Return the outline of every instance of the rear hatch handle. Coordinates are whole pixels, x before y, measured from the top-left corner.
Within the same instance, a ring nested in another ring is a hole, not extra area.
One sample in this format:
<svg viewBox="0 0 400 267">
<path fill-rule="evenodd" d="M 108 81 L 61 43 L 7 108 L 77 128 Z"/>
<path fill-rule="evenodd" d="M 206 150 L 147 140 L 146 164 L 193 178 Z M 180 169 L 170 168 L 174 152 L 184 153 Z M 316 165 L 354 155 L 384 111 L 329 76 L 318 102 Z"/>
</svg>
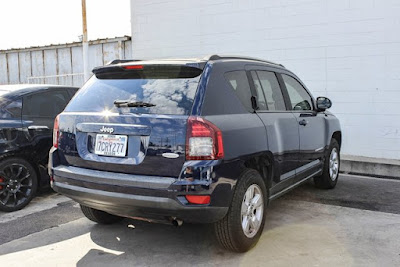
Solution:
<svg viewBox="0 0 400 267">
<path fill-rule="evenodd" d="M 32 126 L 28 126 L 28 130 L 49 130 L 51 129 L 47 126 L 37 125 L 30 125 Z"/>
</svg>

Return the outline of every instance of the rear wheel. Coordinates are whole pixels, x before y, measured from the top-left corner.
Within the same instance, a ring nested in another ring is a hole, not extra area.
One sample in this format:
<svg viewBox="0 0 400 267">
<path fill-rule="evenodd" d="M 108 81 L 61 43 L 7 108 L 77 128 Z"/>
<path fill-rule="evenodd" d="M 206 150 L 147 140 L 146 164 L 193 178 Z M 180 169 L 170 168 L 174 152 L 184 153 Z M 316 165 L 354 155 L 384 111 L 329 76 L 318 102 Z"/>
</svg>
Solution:
<svg viewBox="0 0 400 267">
<path fill-rule="evenodd" d="M 30 202 L 36 193 L 38 184 L 36 172 L 31 164 L 24 159 L 16 158 L 9 158 L 0 162 L 0 211 L 10 212 L 22 209 L 24 207 Z"/>
<path fill-rule="evenodd" d="M 107 213 L 106 212 L 91 208 L 86 206 L 80 205 L 82 211 L 85 216 L 90 220 L 97 223 L 102 224 L 112 224 L 120 221 L 124 218 L 119 216 L 118 216 Z"/>
<path fill-rule="evenodd" d="M 265 206 L 267 202 L 267 195 L 264 181 L 258 172 L 252 169 L 247 169 L 241 176 L 238 181 L 231 205 L 227 214 L 222 220 L 215 223 L 214 227 L 217 239 L 224 248 L 237 252 L 245 252 L 252 248 L 258 241 L 264 228 L 265 220 Z"/>
<path fill-rule="evenodd" d="M 316 187 L 324 189 L 333 189 L 336 185 L 339 177 L 340 163 L 340 148 L 338 143 L 336 139 L 332 139 L 325 161 L 322 175 L 314 178 L 314 182 Z"/>
</svg>

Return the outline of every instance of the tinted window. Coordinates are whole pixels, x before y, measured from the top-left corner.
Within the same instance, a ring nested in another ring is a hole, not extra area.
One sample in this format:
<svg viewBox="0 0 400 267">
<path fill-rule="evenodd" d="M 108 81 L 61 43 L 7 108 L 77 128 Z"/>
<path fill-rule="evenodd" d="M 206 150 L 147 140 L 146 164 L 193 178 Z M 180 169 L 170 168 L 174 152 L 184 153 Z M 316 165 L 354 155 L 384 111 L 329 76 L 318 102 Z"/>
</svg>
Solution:
<svg viewBox="0 0 400 267">
<path fill-rule="evenodd" d="M 282 77 L 286 86 L 289 96 L 293 111 L 294 110 L 311 110 L 313 109 L 312 100 L 311 96 L 309 95 L 305 89 L 297 80 L 290 76 L 283 74 Z"/>
<path fill-rule="evenodd" d="M 22 102 L 21 98 L 17 100 L 15 100 L 9 103 L 4 103 L 4 107 L 0 107 L 0 118 L 6 119 L 11 118 L 21 118 Z"/>
<path fill-rule="evenodd" d="M 267 102 L 266 102 L 268 109 L 273 111 L 276 110 L 286 110 L 286 108 L 283 96 L 276 76 L 274 72 L 262 71 L 256 71 L 259 81 Z"/>
<path fill-rule="evenodd" d="M 257 74 L 255 71 L 251 71 L 251 73 L 257 95 L 256 96 L 257 101 L 259 110 L 267 110 L 267 106 L 264 93 L 260 82 Z"/>
<path fill-rule="evenodd" d="M 51 118 L 55 118 L 56 115 L 62 112 L 69 100 L 69 94 L 65 91 L 48 91 L 46 92 L 42 92 L 26 96 L 23 100 L 23 110 L 22 112 L 24 116 L 38 117 Z"/>
<path fill-rule="evenodd" d="M 77 92 L 78 88 L 69 88 L 68 91 L 71 97 L 72 98 L 75 94 Z"/>
<path fill-rule="evenodd" d="M 251 93 L 249 84 L 247 76 L 245 71 L 231 71 L 233 72 L 229 72 L 225 73 L 225 77 L 228 82 L 235 92 L 238 97 L 242 103 L 246 108 L 249 112 L 253 110 L 251 102 Z"/>
<path fill-rule="evenodd" d="M 186 115 L 190 114 L 200 76 L 192 78 L 143 78 L 129 79 L 125 77 L 122 79 L 99 79 L 94 75 L 75 95 L 67 107 L 65 111 L 90 112 L 101 112 L 105 111 L 116 112 L 124 112 L 154 114 L 167 114 Z M 116 107 L 113 102 L 117 100 L 126 100 L 130 102 L 146 102 L 156 105 L 151 107 Z"/>
</svg>

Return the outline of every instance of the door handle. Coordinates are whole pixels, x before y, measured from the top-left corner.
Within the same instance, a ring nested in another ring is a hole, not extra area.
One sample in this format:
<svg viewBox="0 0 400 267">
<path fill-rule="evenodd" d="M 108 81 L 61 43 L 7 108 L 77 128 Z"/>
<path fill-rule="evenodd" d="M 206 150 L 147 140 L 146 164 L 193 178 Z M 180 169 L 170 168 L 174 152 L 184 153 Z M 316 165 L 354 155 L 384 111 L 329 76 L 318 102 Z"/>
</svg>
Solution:
<svg viewBox="0 0 400 267">
<path fill-rule="evenodd" d="M 49 130 L 49 127 L 45 126 L 28 126 L 28 130 Z"/>
<path fill-rule="evenodd" d="M 308 123 L 308 121 L 304 119 L 300 121 L 299 120 L 299 125 L 301 125 L 306 126 Z"/>
</svg>

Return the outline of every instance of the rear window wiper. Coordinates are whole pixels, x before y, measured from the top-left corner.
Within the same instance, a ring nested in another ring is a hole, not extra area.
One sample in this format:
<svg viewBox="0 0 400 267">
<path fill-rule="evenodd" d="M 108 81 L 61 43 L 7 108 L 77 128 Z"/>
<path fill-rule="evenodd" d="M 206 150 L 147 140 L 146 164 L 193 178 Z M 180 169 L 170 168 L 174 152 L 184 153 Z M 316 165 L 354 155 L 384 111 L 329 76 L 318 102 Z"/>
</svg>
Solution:
<svg viewBox="0 0 400 267">
<path fill-rule="evenodd" d="M 115 106 L 120 107 L 152 107 L 157 105 L 151 103 L 139 101 L 120 100 L 115 100 L 114 103 Z"/>
</svg>

